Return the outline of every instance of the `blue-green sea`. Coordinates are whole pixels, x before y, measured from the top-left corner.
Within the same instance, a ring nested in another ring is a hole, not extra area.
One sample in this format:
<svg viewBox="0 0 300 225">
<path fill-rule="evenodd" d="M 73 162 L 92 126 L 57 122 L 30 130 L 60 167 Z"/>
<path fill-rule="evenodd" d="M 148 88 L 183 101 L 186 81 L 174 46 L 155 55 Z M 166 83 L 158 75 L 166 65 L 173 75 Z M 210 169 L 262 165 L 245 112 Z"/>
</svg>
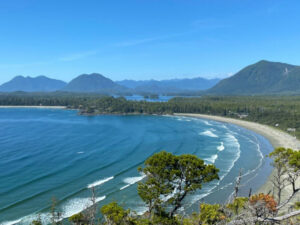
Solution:
<svg viewBox="0 0 300 225">
<path fill-rule="evenodd" d="M 204 159 L 206 163 L 214 163 L 220 170 L 220 180 L 204 185 L 202 189 L 186 198 L 184 206 L 181 211 L 197 211 L 200 201 L 213 203 L 226 201 L 232 193 L 235 180 L 241 170 L 243 175 L 240 195 L 247 195 L 251 187 L 253 193 L 261 186 L 271 171 L 268 159 L 264 158 L 272 149 L 271 144 L 263 137 L 253 132 L 237 126 L 213 121 L 185 117 L 163 116 L 119 116 L 115 115 L 95 116 L 79 116 L 75 110 L 42 109 L 23 109 L 1 108 L 0 113 L 0 224 L 27 224 L 39 215 L 45 221 L 49 213 L 49 209 L 53 196 L 59 201 L 58 208 L 62 213 L 62 217 L 68 217 L 81 211 L 86 207 L 90 205 L 91 187 L 95 188 L 97 201 L 100 206 L 112 201 L 116 201 L 125 207 L 129 207 L 139 213 L 144 212 L 145 206 L 138 196 L 136 188 L 138 182 L 142 180 L 144 176 L 138 173 L 137 168 L 142 165 L 146 158 L 157 152 L 164 150 L 177 154 L 190 153 Z"/>
</svg>

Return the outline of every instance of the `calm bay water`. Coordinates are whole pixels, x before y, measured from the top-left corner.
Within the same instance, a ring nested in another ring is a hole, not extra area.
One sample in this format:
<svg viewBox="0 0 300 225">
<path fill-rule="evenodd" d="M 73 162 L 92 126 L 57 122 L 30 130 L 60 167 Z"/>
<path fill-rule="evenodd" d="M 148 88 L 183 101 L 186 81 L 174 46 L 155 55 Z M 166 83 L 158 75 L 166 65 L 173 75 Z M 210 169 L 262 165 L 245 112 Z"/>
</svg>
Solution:
<svg viewBox="0 0 300 225">
<path fill-rule="evenodd" d="M 59 200 L 58 208 L 62 211 L 64 217 L 68 217 L 81 211 L 90 204 L 91 187 L 95 187 L 98 202 L 100 206 L 114 200 L 126 207 L 130 207 L 138 212 L 142 212 L 146 209 L 136 192 L 137 182 L 143 179 L 143 175 L 137 172 L 137 167 L 141 166 L 146 158 L 157 152 L 164 150 L 178 154 L 189 153 L 197 155 L 209 163 L 214 163 L 220 170 L 220 180 L 204 185 L 203 189 L 188 197 L 183 210 L 190 211 L 198 209 L 199 201 L 204 201 L 212 203 L 226 201 L 233 191 L 234 182 L 241 168 L 243 173 L 241 194 L 248 195 L 250 186 L 254 192 L 260 186 L 271 172 L 268 160 L 264 156 L 272 150 L 270 143 L 263 137 L 245 129 L 232 125 L 206 120 L 182 117 L 156 116 L 78 116 L 76 111 L 44 109 L 0 109 L 0 224 L 27 224 L 39 214 L 42 219 L 47 218 L 52 196 Z"/>
<path fill-rule="evenodd" d="M 145 96 L 137 95 L 134 95 L 130 96 L 125 96 L 126 100 L 135 101 L 139 101 L 156 102 L 166 102 L 175 97 L 176 96 L 165 96 L 159 95 L 157 99 L 147 98 L 143 97 Z"/>
</svg>

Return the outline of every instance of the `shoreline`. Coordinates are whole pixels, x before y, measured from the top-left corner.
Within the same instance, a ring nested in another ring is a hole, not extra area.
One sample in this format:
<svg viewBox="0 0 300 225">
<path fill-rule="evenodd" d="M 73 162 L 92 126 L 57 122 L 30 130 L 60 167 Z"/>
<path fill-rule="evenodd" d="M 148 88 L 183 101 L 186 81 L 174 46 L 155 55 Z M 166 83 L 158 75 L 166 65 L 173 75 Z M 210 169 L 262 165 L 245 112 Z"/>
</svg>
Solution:
<svg viewBox="0 0 300 225">
<path fill-rule="evenodd" d="M 271 144 L 274 148 L 281 147 L 290 148 L 294 150 L 300 150 L 300 141 L 294 137 L 285 132 L 275 128 L 265 125 L 253 122 L 242 120 L 217 116 L 201 114 L 179 113 L 175 113 L 174 116 L 184 116 L 198 118 L 207 119 L 227 123 L 234 124 L 255 132 L 256 133 L 261 135 L 267 139 Z M 271 180 L 275 171 L 273 167 L 272 172 L 264 183 L 255 193 L 268 193 L 273 191 L 273 185 Z M 290 192 L 292 190 L 290 186 L 286 186 L 286 187 L 283 191 L 283 199 L 288 197 Z M 294 200 L 298 198 L 295 196 Z M 299 197 L 299 193 L 297 196 Z"/>
<path fill-rule="evenodd" d="M 220 122 L 233 124 L 244 128 L 252 131 L 265 137 L 271 144 L 274 148 L 281 147 L 290 148 L 296 150 L 300 150 L 300 141 L 294 137 L 287 133 L 283 131 L 270 126 L 244 120 L 227 117 L 218 116 L 202 114 L 184 113 L 175 113 L 170 115 L 179 116 L 192 117 L 196 118 L 212 120 Z M 258 188 L 258 190 L 254 193 L 272 193 L 273 189 L 272 178 L 275 172 L 274 167 L 271 173 L 268 177 L 264 182 L 262 186 Z M 66 109 L 68 108 L 65 106 L 19 106 L 13 105 L 15 106 L 0 106 L 0 108 L 24 108 L 47 109 Z M 283 192 L 283 200 L 288 197 L 292 189 L 291 186 L 286 186 Z M 80 115 L 115 115 L 110 113 L 100 114 L 90 114 L 86 113 Z M 114 114 L 117 115 L 144 115 L 146 114 L 132 113 L 127 114 Z M 300 196 L 300 192 L 294 198 L 296 201 Z M 296 182 L 300 184 L 300 179 Z M 283 209 L 284 210 L 288 209 L 285 206 Z"/>
<path fill-rule="evenodd" d="M 253 131 L 265 137 L 271 144 L 274 148 L 280 147 L 291 148 L 295 150 L 300 149 L 300 141 L 294 137 L 285 132 L 275 128 L 265 125 L 253 122 L 242 120 L 224 117 L 218 116 L 209 115 L 201 114 L 179 113 L 176 113 L 173 115 L 178 116 L 183 116 L 200 118 L 204 119 L 208 119 L 217 121 L 222 122 L 234 124 Z"/>
<path fill-rule="evenodd" d="M 2 108 L 30 108 L 45 109 L 67 109 L 67 107 L 65 106 L 25 106 L 23 105 L 17 106 L 13 105 L 15 106 L 0 106 L 0 110 Z"/>
</svg>

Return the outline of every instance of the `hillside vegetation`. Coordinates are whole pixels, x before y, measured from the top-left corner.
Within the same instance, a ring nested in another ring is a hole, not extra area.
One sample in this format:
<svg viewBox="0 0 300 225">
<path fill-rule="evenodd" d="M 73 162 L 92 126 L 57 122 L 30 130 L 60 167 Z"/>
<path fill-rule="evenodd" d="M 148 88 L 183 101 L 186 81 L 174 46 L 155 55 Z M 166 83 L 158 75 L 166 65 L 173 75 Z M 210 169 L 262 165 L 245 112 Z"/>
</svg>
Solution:
<svg viewBox="0 0 300 225">
<path fill-rule="evenodd" d="M 100 74 L 94 73 L 92 74 L 84 74 L 77 77 L 68 83 L 68 85 L 61 90 L 64 91 L 71 92 L 88 93 L 117 93 L 124 92 L 128 89 L 116 83 Z"/>
<path fill-rule="evenodd" d="M 296 66 L 284 63 L 275 62 L 271 62 L 263 60 L 252 65 L 248 66 L 229 78 L 222 80 L 212 88 L 207 91 L 207 94 L 228 95 L 254 95 L 271 94 L 275 95 L 284 94 L 300 94 L 300 66 Z"/>
<path fill-rule="evenodd" d="M 33 94 L 16 93 L 14 94 L 0 94 L 0 105 L 33 105 L 56 106 L 66 106 L 70 108 L 79 109 L 81 114 L 91 115 L 104 114 L 162 114 L 185 113 L 197 113 L 222 116 L 236 118 L 260 123 L 272 126 L 285 131 L 289 128 L 293 128 L 291 134 L 300 138 L 300 97 L 296 96 L 274 97 L 268 96 L 246 97 L 211 97 L 189 98 L 175 98 L 165 102 L 128 101 L 124 97 L 117 98 L 97 95 L 66 93 L 44 94 Z"/>
<path fill-rule="evenodd" d="M 269 155 L 274 159 L 273 164 L 278 175 L 273 179 L 275 187 L 272 194 L 261 193 L 245 197 L 239 196 L 240 182 L 242 178 L 242 174 L 237 177 L 232 195 L 227 204 L 211 204 L 199 203 L 200 212 L 195 212 L 189 215 L 180 212 L 184 199 L 189 195 L 202 188 L 204 184 L 219 179 L 218 172 L 220 171 L 213 165 L 205 164 L 203 160 L 194 155 L 186 154 L 180 155 L 176 155 L 163 151 L 150 156 L 144 163 L 144 167 L 139 169 L 146 177 L 138 183 L 137 190 L 138 194 L 145 204 L 146 212 L 140 215 L 130 209 L 125 209 L 115 201 L 101 207 L 101 212 L 102 216 L 100 218 L 97 208 L 95 190 L 92 188 L 91 206 L 86 208 L 81 212 L 73 215 L 67 219 L 71 224 L 78 225 L 192 225 L 235 225 L 239 224 L 254 225 L 295 224 L 299 224 L 300 220 L 296 217 L 300 214 L 300 202 L 296 202 L 290 209 L 288 213 L 280 214 L 280 209 L 290 202 L 296 195 L 300 188 L 295 182 L 300 175 L 300 167 L 299 162 L 300 156 L 299 151 L 295 151 L 291 149 L 277 148 Z M 53 225 L 59 225 L 66 224 L 66 220 L 63 224 L 59 211 L 54 203 L 51 208 L 51 215 L 50 220 Z M 287 201 L 281 201 L 282 193 L 282 188 L 286 185 L 293 185 L 293 189 Z M 32 222 L 32 225 L 42 225 L 43 221 L 39 219 Z M 290 179 L 284 179 L 287 175 Z"/>
</svg>

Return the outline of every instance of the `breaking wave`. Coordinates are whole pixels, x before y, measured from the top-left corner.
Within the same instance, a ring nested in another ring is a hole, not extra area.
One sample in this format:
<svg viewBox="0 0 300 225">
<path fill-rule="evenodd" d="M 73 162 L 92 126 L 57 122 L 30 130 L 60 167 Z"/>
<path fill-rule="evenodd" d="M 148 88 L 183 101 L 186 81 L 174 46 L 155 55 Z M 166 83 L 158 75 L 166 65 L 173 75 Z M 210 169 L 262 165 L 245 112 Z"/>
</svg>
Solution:
<svg viewBox="0 0 300 225">
<path fill-rule="evenodd" d="M 143 176 L 133 177 L 129 177 L 124 179 L 123 182 L 127 184 L 119 189 L 121 190 L 125 189 L 134 184 L 140 181 L 146 177 L 146 175 L 141 175 Z"/>
<path fill-rule="evenodd" d="M 205 161 L 209 162 L 213 164 L 214 164 L 216 160 L 218 157 L 218 156 L 219 155 L 215 154 L 210 157 L 205 159 Z"/>
<path fill-rule="evenodd" d="M 92 206 L 93 204 L 91 200 L 91 198 L 75 198 L 73 199 L 72 199 L 67 202 L 62 207 L 62 216 L 63 218 L 67 218 L 75 214 L 79 213 L 83 211 L 87 208 Z M 96 203 L 97 203 L 105 199 L 106 197 L 107 196 L 96 197 Z"/>
<path fill-rule="evenodd" d="M 205 120 L 203 120 L 204 123 L 209 126 L 212 126 L 212 124 Z"/>
<path fill-rule="evenodd" d="M 206 130 L 206 131 L 200 133 L 200 135 L 209 136 L 207 137 L 217 138 L 218 136 L 211 131 L 210 130 Z"/>
<path fill-rule="evenodd" d="M 87 186 L 88 188 L 92 188 L 103 184 L 115 178 L 112 176 L 110 177 L 96 181 L 92 183 Z"/>
<path fill-rule="evenodd" d="M 233 148 L 229 148 L 236 153 L 235 154 L 235 155 L 233 160 L 230 166 L 227 171 L 227 173 L 222 176 L 221 179 L 225 178 L 223 177 L 225 176 L 231 171 L 235 164 L 238 160 L 240 158 L 241 152 L 240 148 L 240 144 L 238 140 L 235 136 L 230 133 L 228 133 L 226 134 L 227 138 L 226 138 L 230 144 L 231 144 Z"/>
<path fill-rule="evenodd" d="M 221 144 L 217 147 L 218 151 L 223 151 L 225 149 L 224 144 L 222 141 Z"/>
<path fill-rule="evenodd" d="M 73 198 L 75 199 L 71 199 L 64 204 L 60 209 L 62 213 L 60 221 L 73 215 L 79 213 L 92 206 L 93 204 L 91 198 Z M 1 225 L 6 225 L 25 224 L 30 224 L 34 220 L 40 219 L 43 224 L 47 224 L 51 223 L 50 219 L 52 214 L 48 213 L 42 213 L 40 214 L 32 214 L 24 217 L 17 220 L 4 222 L 5 223 L 1 223 Z M 105 199 L 107 197 L 105 196 L 100 196 L 102 197 L 97 197 L 95 202 L 97 203 Z"/>
</svg>

